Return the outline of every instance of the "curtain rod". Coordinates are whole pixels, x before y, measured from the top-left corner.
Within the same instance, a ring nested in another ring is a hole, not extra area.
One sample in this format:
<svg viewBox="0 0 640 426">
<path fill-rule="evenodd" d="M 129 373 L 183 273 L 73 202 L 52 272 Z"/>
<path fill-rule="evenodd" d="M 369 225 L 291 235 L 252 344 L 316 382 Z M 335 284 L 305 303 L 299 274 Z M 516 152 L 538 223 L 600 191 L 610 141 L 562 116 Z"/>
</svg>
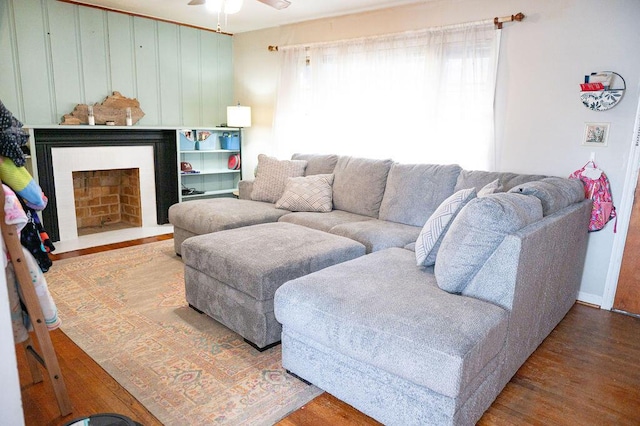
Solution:
<svg viewBox="0 0 640 426">
<path fill-rule="evenodd" d="M 411 31 L 406 32 L 407 34 L 414 33 L 418 33 L 438 30 L 451 29 L 471 24 L 494 23 L 496 29 L 502 29 L 503 23 L 515 21 L 520 22 L 526 17 L 522 12 L 509 16 L 497 17 L 490 19 L 449 25 L 437 27 L 433 27 L 421 30 Z M 306 47 L 310 47 L 335 43 L 337 41 L 330 41 L 326 42 L 322 42 L 301 44 L 281 46 L 275 45 L 268 45 L 268 51 L 278 51 L 281 49 L 289 49 L 303 46 Z M 386 34 L 374 36 L 349 39 L 353 41 L 379 38 L 388 36 L 393 34 Z"/>
</svg>

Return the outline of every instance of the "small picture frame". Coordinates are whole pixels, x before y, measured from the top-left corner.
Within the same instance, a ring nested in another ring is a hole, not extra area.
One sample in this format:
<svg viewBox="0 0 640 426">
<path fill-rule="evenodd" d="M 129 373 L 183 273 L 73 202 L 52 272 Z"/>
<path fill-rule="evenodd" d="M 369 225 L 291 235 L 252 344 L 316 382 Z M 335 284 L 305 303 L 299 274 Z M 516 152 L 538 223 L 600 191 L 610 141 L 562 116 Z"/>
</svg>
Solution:
<svg viewBox="0 0 640 426">
<path fill-rule="evenodd" d="M 607 146 L 607 142 L 609 130 L 610 123 L 585 123 L 585 128 L 582 145 L 586 146 L 590 146 L 603 147 Z"/>
</svg>

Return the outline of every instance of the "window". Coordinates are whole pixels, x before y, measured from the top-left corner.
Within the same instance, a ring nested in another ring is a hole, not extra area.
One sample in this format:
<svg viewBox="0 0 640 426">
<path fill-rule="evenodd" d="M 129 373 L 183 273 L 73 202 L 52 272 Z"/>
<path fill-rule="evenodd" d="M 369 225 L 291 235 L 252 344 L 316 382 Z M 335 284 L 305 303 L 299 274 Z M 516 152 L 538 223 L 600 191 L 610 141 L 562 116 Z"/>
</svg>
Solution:
<svg viewBox="0 0 640 426">
<path fill-rule="evenodd" d="M 499 46 L 499 33 L 491 23 L 456 26 L 404 34 L 282 49 L 282 65 L 275 119 L 275 133 L 279 156 L 287 156 L 294 152 L 318 152 L 378 158 L 391 158 L 402 163 L 456 163 L 466 168 L 491 169 L 494 165 L 493 112 L 496 68 Z"/>
</svg>

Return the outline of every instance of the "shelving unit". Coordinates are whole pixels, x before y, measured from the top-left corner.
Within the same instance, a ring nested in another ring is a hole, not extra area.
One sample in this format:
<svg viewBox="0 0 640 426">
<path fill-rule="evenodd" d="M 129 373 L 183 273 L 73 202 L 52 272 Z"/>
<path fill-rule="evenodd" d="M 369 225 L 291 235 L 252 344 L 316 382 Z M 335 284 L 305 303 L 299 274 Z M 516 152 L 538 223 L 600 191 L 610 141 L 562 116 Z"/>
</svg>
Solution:
<svg viewBox="0 0 640 426">
<path fill-rule="evenodd" d="M 235 169 L 229 169 L 229 156 L 241 154 L 240 130 L 236 128 L 213 128 L 208 129 L 181 130 L 177 131 L 178 155 L 178 190 L 180 202 L 196 199 L 219 197 L 231 197 L 238 188 L 238 183 L 241 178 L 241 168 Z M 224 135 L 234 138 L 238 145 L 228 149 L 223 149 L 220 138 Z M 187 169 L 191 167 L 191 172 L 184 172 L 184 163 L 188 163 Z"/>
</svg>

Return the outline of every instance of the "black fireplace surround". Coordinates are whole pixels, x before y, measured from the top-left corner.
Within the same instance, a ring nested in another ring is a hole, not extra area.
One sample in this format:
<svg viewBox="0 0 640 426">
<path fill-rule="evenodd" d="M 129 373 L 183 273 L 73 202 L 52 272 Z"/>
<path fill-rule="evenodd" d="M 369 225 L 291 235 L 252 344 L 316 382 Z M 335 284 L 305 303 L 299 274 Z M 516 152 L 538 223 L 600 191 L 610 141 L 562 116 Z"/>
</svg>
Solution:
<svg viewBox="0 0 640 426">
<path fill-rule="evenodd" d="M 176 129 L 160 129 L 146 128 L 118 129 L 98 128 L 84 129 L 60 127 L 54 128 L 34 129 L 38 176 L 39 183 L 49 200 L 48 205 L 42 212 L 43 223 L 52 241 L 59 241 L 59 229 L 57 213 L 57 207 L 51 150 L 52 148 L 73 147 L 128 146 L 139 146 L 148 145 L 153 147 L 155 176 L 155 189 L 157 208 L 157 224 L 168 224 L 168 210 L 170 206 L 178 202 L 176 134 Z"/>
</svg>

